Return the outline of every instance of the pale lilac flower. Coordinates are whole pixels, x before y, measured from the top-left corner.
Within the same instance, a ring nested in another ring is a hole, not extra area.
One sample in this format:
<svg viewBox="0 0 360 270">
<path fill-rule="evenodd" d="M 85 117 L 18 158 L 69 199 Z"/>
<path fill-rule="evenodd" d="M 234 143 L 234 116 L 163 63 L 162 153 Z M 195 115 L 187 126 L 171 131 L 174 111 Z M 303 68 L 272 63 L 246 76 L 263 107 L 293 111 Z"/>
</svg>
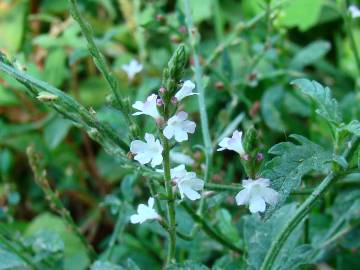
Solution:
<svg viewBox="0 0 360 270">
<path fill-rule="evenodd" d="M 145 135 L 145 139 L 146 143 L 140 140 L 135 140 L 131 142 L 130 147 L 130 151 L 135 154 L 135 155 L 134 159 L 141 163 L 142 164 L 146 164 L 150 162 L 151 160 L 151 166 L 154 167 L 162 163 L 163 158 L 162 155 L 163 148 L 159 140 L 155 140 L 155 139 L 154 135 L 147 133 Z"/>
<path fill-rule="evenodd" d="M 173 136 L 177 142 L 180 142 L 188 140 L 188 133 L 194 133 L 195 131 L 196 126 L 195 122 L 188 120 L 186 120 L 188 116 L 187 112 L 181 111 L 175 115 L 169 119 L 168 118 L 167 125 L 163 131 L 164 136 L 168 139 L 171 139 Z"/>
<path fill-rule="evenodd" d="M 182 200 L 185 196 L 191 200 L 196 200 L 201 198 L 199 191 L 203 190 L 204 186 L 204 181 L 196 177 L 196 174 L 193 172 L 187 172 L 185 168 L 185 165 L 180 165 L 170 170 L 172 171 L 171 172 L 171 177 L 172 179 L 176 184 L 178 188 L 180 193 L 181 198 Z"/>
<path fill-rule="evenodd" d="M 142 224 L 144 222 L 148 220 L 156 219 L 160 219 L 160 217 L 153 207 L 154 207 L 154 198 L 150 197 L 148 200 L 148 205 L 143 204 L 139 204 L 137 208 L 137 214 L 133 214 L 130 218 L 131 223 L 135 224 L 138 223 Z"/>
<path fill-rule="evenodd" d="M 153 94 L 148 97 L 147 98 L 145 102 L 137 101 L 132 105 L 132 107 L 140 111 L 138 112 L 133 113 L 133 115 L 142 115 L 142 114 L 151 116 L 156 119 L 160 118 L 160 115 L 157 108 L 157 95 L 155 94 Z"/>
<path fill-rule="evenodd" d="M 126 72 L 128 77 L 130 81 L 132 81 L 137 73 L 141 72 L 143 68 L 142 64 L 139 63 L 136 59 L 132 59 L 130 62 L 130 63 L 122 65 L 122 69 Z"/>
<path fill-rule="evenodd" d="M 198 93 L 191 92 L 195 89 L 195 84 L 190 80 L 186 80 L 183 84 L 181 88 L 175 95 L 177 101 L 181 101 L 185 97 L 193 95 L 198 94 Z"/>
<path fill-rule="evenodd" d="M 245 151 L 243 147 L 242 140 L 242 132 L 235 130 L 233 133 L 231 138 L 227 137 L 221 140 L 219 144 L 220 148 L 217 149 L 217 151 L 222 151 L 226 149 L 235 151 L 236 152 L 241 156 L 243 156 L 245 155 Z"/>
<path fill-rule="evenodd" d="M 355 5 L 350 5 L 348 9 L 348 10 L 350 13 L 352 18 L 355 18 L 353 19 L 360 17 L 360 9 Z"/>
<path fill-rule="evenodd" d="M 269 187 L 270 185 L 270 180 L 265 178 L 260 178 L 256 180 L 249 179 L 242 181 L 242 186 L 245 188 L 237 194 L 235 198 L 237 205 L 242 205 L 249 204 L 249 209 L 251 213 L 264 212 L 266 208 L 266 204 L 273 205 L 277 203 L 279 197 L 279 193 L 273 189 Z"/>
</svg>

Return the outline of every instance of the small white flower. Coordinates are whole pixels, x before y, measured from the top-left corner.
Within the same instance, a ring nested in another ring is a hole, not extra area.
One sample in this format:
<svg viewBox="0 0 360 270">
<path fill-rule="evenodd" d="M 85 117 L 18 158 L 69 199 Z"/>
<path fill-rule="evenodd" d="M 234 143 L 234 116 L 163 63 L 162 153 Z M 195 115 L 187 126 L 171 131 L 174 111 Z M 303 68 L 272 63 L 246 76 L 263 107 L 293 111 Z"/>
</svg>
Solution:
<svg viewBox="0 0 360 270">
<path fill-rule="evenodd" d="M 141 163 L 142 164 L 146 164 L 150 162 L 151 160 L 151 166 L 154 167 L 162 163 L 163 158 L 162 155 L 163 148 L 159 140 L 155 140 L 155 139 L 154 135 L 147 133 L 145 135 L 145 139 L 146 143 L 140 140 L 135 140 L 131 142 L 130 147 L 130 151 L 135 154 L 135 155 L 134 159 Z"/>
<path fill-rule="evenodd" d="M 191 133 L 191 134 L 195 132 L 196 125 L 194 121 L 186 120 L 188 116 L 188 115 L 185 111 L 180 111 L 175 115 L 169 119 L 168 118 L 167 125 L 163 131 L 164 136 L 168 139 L 171 139 L 174 135 L 176 142 L 180 142 L 188 140 L 188 134 L 186 133 Z"/>
<path fill-rule="evenodd" d="M 185 168 L 185 165 L 180 165 L 170 170 L 172 171 L 171 172 L 171 176 L 172 180 L 176 183 L 180 193 L 182 200 L 185 196 L 191 200 L 196 200 L 201 198 L 201 196 L 199 192 L 196 191 L 201 191 L 204 187 L 204 181 L 196 177 L 196 174 L 193 172 L 187 172 Z"/>
<path fill-rule="evenodd" d="M 130 81 L 132 81 L 137 73 L 141 72 L 143 68 L 142 64 L 139 63 L 136 59 L 132 59 L 130 62 L 130 63 L 122 65 L 122 69 L 126 72 L 128 77 Z"/>
<path fill-rule="evenodd" d="M 350 5 L 348 9 L 348 10 L 350 13 L 352 18 L 355 18 L 353 19 L 360 17 L 360 9 L 355 5 Z"/>
<path fill-rule="evenodd" d="M 148 205 L 143 204 L 139 204 L 137 210 L 137 214 L 135 214 L 131 215 L 130 220 L 132 224 L 140 223 L 140 224 L 146 221 L 147 220 L 156 219 L 160 219 L 160 217 L 153 207 L 154 207 L 154 198 L 150 197 L 148 200 Z"/>
<path fill-rule="evenodd" d="M 195 84 L 190 80 L 186 80 L 183 84 L 181 88 L 175 95 L 177 101 L 181 101 L 185 97 L 193 95 L 198 94 L 198 93 L 191 92 L 195 89 Z"/>
<path fill-rule="evenodd" d="M 245 188 L 237 194 L 235 198 L 237 205 L 242 205 L 249 204 L 249 209 L 251 213 L 264 212 L 266 208 L 266 203 L 272 205 L 276 204 L 278 200 L 279 193 L 268 186 L 270 186 L 270 180 L 265 178 L 260 178 L 256 180 L 249 179 L 242 181 L 242 186 Z"/>
<path fill-rule="evenodd" d="M 138 112 L 133 113 L 133 115 L 142 115 L 142 114 L 151 116 L 156 119 L 160 118 L 160 115 L 157 109 L 157 103 L 156 105 L 157 95 L 155 94 L 153 94 L 148 97 L 147 98 L 145 102 L 137 101 L 132 105 L 132 107 L 140 111 Z"/>
<path fill-rule="evenodd" d="M 245 155 L 245 151 L 242 144 L 242 132 L 235 130 L 233 133 L 231 138 L 227 137 L 221 140 L 221 141 L 219 144 L 220 148 L 217 149 L 217 151 L 222 151 L 226 149 L 235 151 L 241 156 Z"/>
<path fill-rule="evenodd" d="M 172 150 L 171 152 L 170 150 L 170 160 L 175 163 L 180 164 L 184 164 L 190 166 L 194 165 L 195 161 L 189 156 L 180 152 L 176 152 Z"/>
</svg>

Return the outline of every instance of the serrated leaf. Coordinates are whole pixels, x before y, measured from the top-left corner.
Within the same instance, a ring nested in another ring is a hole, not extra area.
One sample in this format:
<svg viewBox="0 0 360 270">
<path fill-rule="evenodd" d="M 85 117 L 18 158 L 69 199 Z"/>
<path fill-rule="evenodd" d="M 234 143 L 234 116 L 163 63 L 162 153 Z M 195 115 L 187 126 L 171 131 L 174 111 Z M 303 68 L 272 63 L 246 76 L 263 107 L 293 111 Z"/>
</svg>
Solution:
<svg viewBox="0 0 360 270">
<path fill-rule="evenodd" d="M 272 147 L 268 152 L 276 156 L 273 159 L 266 163 L 265 168 L 262 173 L 263 176 L 272 180 L 272 187 L 280 193 L 280 198 L 278 206 L 284 202 L 292 190 L 299 187 L 301 182 L 301 178 L 306 174 L 312 171 L 328 171 L 330 167 L 329 162 L 332 158 L 332 153 L 326 150 L 322 147 L 299 135 L 291 135 L 290 137 L 300 144 L 296 144 L 291 142 L 282 142 Z"/>
<path fill-rule="evenodd" d="M 331 46 L 329 42 L 325 41 L 315 41 L 305 47 L 298 52 L 294 57 L 290 64 L 290 67 L 298 69 L 300 69 L 306 66 L 314 63 L 321 58 L 330 50 Z"/>
<path fill-rule="evenodd" d="M 341 128 L 345 130 L 346 130 L 351 133 L 357 136 L 360 136 L 360 122 L 358 120 L 354 120 L 352 121 L 348 124 L 343 127 Z"/>
<path fill-rule="evenodd" d="M 342 121 L 342 117 L 339 109 L 337 101 L 331 96 L 331 91 L 328 87 L 324 87 L 319 83 L 315 81 L 311 81 L 307 79 L 295 79 L 291 84 L 295 85 L 304 95 L 308 96 L 311 100 L 315 102 L 318 108 L 316 112 L 323 117 L 330 123 L 334 124 L 339 127 Z"/>
</svg>

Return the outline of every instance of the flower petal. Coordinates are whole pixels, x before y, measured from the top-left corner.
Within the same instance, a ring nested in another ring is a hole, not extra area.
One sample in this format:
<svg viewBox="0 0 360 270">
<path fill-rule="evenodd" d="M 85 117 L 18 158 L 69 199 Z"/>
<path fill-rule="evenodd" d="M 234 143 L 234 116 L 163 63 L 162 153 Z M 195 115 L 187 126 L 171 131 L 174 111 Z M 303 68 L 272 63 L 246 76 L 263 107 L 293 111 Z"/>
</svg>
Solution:
<svg viewBox="0 0 360 270">
<path fill-rule="evenodd" d="M 258 194 L 252 194 L 252 195 L 250 198 L 249 205 L 249 209 L 251 213 L 262 212 L 264 212 L 266 208 L 266 205 L 264 199 Z"/>
<path fill-rule="evenodd" d="M 237 205 L 244 205 L 248 203 L 250 198 L 250 194 L 249 189 L 245 189 L 247 188 L 244 189 L 239 192 L 238 193 L 235 198 Z"/>
</svg>

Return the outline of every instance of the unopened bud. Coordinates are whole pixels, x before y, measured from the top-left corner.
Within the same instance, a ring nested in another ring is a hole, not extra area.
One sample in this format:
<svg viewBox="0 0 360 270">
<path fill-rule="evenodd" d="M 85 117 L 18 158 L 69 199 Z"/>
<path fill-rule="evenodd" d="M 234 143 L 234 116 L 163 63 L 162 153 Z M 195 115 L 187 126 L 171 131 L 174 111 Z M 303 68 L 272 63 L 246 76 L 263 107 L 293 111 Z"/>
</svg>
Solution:
<svg viewBox="0 0 360 270">
<path fill-rule="evenodd" d="M 159 22 L 164 22 L 165 20 L 165 16 L 161 14 L 157 14 L 156 16 L 156 20 Z"/>
<path fill-rule="evenodd" d="M 179 27 L 179 32 L 182 33 L 186 33 L 187 31 L 186 27 L 184 25 Z"/>
<path fill-rule="evenodd" d="M 171 99 L 171 103 L 175 105 L 178 103 L 178 100 L 174 95 Z"/>
<path fill-rule="evenodd" d="M 176 44 L 181 42 L 181 38 L 177 35 L 172 35 L 170 39 L 172 43 L 176 43 Z"/>
<path fill-rule="evenodd" d="M 217 81 L 215 84 L 215 88 L 218 90 L 220 90 L 224 89 L 224 83 L 220 81 Z"/>
<path fill-rule="evenodd" d="M 128 159 L 133 160 L 134 156 L 134 155 L 130 150 L 127 154 Z"/>
<path fill-rule="evenodd" d="M 161 87 L 159 90 L 160 93 L 163 94 L 167 91 L 165 87 Z"/>
<path fill-rule="evenodd" d="M 162 99 L 160 98 L 159 97 L 156 101 L 156 105 L 159 107 L 163 106 L 164 104 Z"/>
<path fill-rule="evenodd" d="M 241 156 L 241 160 L 242 159 L 246 161 L 249 161 L 250 157 L 248 154 L 245 154 Z"/>
<path fill-rule="evenodd" d="M 257 161 L 261 161 L 265 158 L 264 157 L 263 153 L 259 152 L 258 154 L 257 152 L 256 159 Z"/>
</svg>

